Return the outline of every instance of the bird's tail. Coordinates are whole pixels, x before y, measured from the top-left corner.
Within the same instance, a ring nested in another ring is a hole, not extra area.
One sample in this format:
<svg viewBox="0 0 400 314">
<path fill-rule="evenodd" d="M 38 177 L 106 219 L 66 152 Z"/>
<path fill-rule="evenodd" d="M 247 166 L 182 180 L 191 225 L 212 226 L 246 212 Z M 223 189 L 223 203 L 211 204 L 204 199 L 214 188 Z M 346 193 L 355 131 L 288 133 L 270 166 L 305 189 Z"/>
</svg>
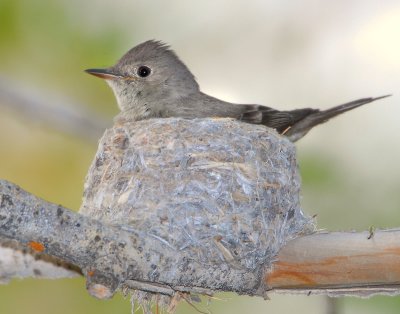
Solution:
<svg viewBox="0 0 400 314">
<path fill-rule="evenodd" d="M 290 127 L 284 134 L 293 142 L 297 141 L 305 135 L 315 126 L 319 124 L 323 123 L 336 116 L 353 109 L 374 101 L 391 96 L 392 95 L 379 96 L 381 97 L 371 98 L 373 97 L 360 99 L 353 101 L 325 110 L 321 111 L 317 111 L 312 113 L 303 119 L 299 121 Z"/>
</svg>

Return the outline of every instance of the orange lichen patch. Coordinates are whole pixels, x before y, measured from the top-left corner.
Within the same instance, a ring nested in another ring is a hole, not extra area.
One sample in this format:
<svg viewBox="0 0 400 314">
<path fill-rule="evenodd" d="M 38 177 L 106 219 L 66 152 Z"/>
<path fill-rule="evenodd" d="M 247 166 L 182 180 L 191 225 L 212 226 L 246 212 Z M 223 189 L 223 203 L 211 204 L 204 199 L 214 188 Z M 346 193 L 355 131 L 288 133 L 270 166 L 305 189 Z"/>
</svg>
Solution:
<svg viewBox="0 0 400 314">
<path fill-rule="evenodd" d="M 87 276 L 92 277 L 94 275 L 95 271 L 93 270 L 91 270 L 87 272 Z"/>
<path fill-rule="evenodd" d="M 37 252 L 43 252 L 45 250 L 45 246 L 42 243 L 34 241 L 30 241 L 28 244 L 29 247 L 33 250 Z"/>
<path fill-rule="evenodd" d="M 315 285 L 315 281 L 312 279 L 312 275 L 310 276 L 307 275 L 301 272 L 292 271 L 286 270 L 277 270 L 267 276 L 266 281 L 266 282 L 268 286 L 272 286 L 275 281 L 279 282 L 284 278 L 289 282 L 293 283 L 292 284 L 304 286 L 311 285 L 309 286 Z"/>
</svg>

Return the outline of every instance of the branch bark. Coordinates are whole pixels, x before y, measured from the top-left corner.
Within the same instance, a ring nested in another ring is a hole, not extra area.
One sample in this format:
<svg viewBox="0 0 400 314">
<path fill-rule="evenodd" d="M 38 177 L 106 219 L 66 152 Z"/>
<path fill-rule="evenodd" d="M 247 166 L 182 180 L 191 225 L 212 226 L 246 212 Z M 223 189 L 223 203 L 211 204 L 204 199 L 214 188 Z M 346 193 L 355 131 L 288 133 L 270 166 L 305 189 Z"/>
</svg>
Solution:
<svg viewBox="0 0 400 314">
<path fill-rule="evenodd" d="M 326 294 L 330 296 L 337 296 L 350 295 L 366 297 L 376 294 L 396 295 L 400 293 L 400 229 L 374 231 L 373 235 L 369 232 L 322 232 L 307 236 L 297 238 L 287 243 L 280 251 L 276 262 L 266 274 L 265 279 L 268 286 L 277 292 Z"/>
<path fill-rule="evenodd" d="M 17 186 L 6 181 L 0 181 L 0 236 L 16 240 L 39 253 L 45 253 L 79 267 L 87 279 L 89 292 L 99 298 L 111 297 L 118 287 L 126 285 L 132 288 L 171 296 L 178 291 L 212 294 L 213 290 L 225 290 L 206 286 L 192 286 L 158 281 L 148 282 L 142 280 L 144 272 L 152 271 L 151 264 L 138 262 L 145 259 L 147 253 L 140 246 L 140 235 L 119 226 L 111 226 L 78 214 L 60 206 L 46 202 L 24 191 Z M 374 294 L 385 294 L 394 295 L 400 293 L 400 229 L 376 231 L 372 236 L 367 232 L 322 232 L 298 238 L 288 242 L 280 251 L 274 264 L 264 274 L 265 292 L 271 291 L 281 293 L 326 294 L 332 296 L 350 295 L 367 296 Z M 246 293 L 242 286 L 230 287 L 226 290 Z M 161 249 L 154 246 L 154 250 Z"/>
<path fill-rule="evenodd" d="M 0 181 L 0 236 L 10 239 L 14 239 L 39 253 L 44 253 L 61 259 L 80 268 L 88 280 L 88 289 L 91 294 L 99 298 L 108 298 L 112 296 L 125 276 L 131 276 L 134 272 L 146 271 L 146 269 L 137 270 L 135 266 L 137 261 L 144 257 L 133 244 L 138 242 L 127 232 L 117 227 L 108 226 L 55 204 L 48 203 L 28 193 L 17 186 L 6 181 Z"/>
</svg>

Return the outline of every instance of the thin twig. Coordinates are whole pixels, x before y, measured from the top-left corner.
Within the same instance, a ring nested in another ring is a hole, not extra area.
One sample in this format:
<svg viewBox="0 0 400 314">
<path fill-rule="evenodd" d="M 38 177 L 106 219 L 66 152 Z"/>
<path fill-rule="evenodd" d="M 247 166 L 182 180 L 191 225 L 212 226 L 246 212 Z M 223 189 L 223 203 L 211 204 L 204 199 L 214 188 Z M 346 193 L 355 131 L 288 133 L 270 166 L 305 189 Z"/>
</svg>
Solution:
<svg viewBox="0 0 400 314">
<path fill-rule="evenodd" d="M 59 96 L 50 96 L 46 92 L 46 96 L 38 91 L 27 87 L 19 82 L 13 82 L 0 76 L 0 105 L 9 110 L 16 112 L 20 115 L 26 117 L 28 121 L 38 123 L 44 126 L 52 128 L 60 132 L 88 140 L 92 142 L 96 142 L 103 132 L 105 128 L 111 124 L 111 120 L 104 117 L 100 117 L 98 113 L 91 111 L 85 106 L 72 103 Z"/>
</svg>

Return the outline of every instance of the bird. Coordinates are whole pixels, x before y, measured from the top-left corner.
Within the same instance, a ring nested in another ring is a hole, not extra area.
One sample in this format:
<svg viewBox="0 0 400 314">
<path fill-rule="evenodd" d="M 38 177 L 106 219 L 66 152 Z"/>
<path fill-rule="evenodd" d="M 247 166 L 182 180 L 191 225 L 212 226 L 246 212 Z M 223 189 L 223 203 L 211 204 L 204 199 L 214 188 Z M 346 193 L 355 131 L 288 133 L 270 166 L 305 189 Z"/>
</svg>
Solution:
<svg viewBox="0 0 400 314">
<path fill-rule="evenodd" d="M 115 65 L 104 69 L 94 68 L 84 70 L 88 73 L 104 79 L 112 89 L 121 112 L 132 121 L 154 118 L 161 118 L 178 117 L 190 119 L 199 118 L 233 118 L 247 123 L 260 124 L 274 129 L 294 142 L 306 135 L 315 126 L 321 124 L 338 115 L 366 104 L 390 96 L 371 97 L 359 99 L 325 110 L 306 108 L 290 110 L 279 110 L 266 106 L 254 104 L 236 104 L 221 100 L 202 92 L 194 76 L 189 69 L 169 46 L 162 41 L 148 40 L 134 47 L 121 57 Z"/>
</svg>

